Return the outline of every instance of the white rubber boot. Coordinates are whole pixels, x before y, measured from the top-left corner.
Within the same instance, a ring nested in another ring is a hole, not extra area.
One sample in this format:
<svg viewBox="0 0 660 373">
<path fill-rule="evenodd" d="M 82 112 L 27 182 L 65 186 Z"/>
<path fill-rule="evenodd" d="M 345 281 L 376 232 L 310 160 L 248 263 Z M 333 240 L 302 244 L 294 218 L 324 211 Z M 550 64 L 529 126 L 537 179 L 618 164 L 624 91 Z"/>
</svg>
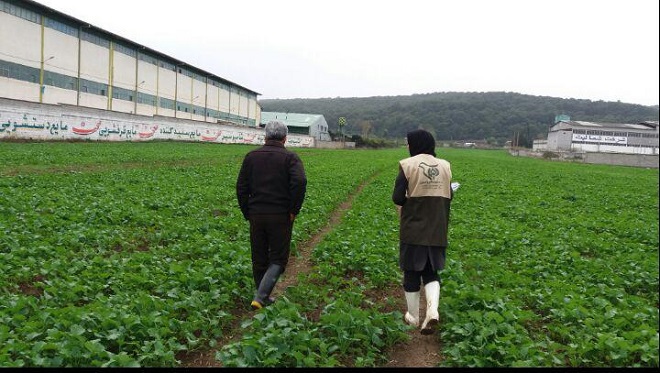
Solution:
<svg viewBox="0 0 660 373">
<path fill-rule="evenodd" d="M 420 291 L 416 292 L 405 292 L 405 295 L 407 303 L 407 311 L 404 318 L 407 323 L 415 327 L 419 327 L 419 313 Z"/>
<path fill-rule="evenodd" d="M 427 303 L 426 316 L 421 328 L 421 334 L 427 335 L 434 333 L 439 322 L 439 312 L 438 312 L 440 292 L 440 284 L 437 280 L 429 283 L 424 286 L 426 301 Z"/>
</svg>

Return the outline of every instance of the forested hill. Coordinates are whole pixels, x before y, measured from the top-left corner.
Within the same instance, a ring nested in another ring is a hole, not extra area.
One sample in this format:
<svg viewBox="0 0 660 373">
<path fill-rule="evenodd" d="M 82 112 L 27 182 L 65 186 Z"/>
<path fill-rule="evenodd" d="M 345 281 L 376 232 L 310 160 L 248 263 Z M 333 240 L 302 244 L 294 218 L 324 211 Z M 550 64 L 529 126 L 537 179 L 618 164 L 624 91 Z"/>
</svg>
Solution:
<svg viewBox="0 0 660 373">
<path fill-rule="evenodd" d="M 423 128 L 433 132 L 438 140 L 496 140 L 501 143 L 512 138 L 515 133 L 519 135 L 521 144 L 537 138 L 545 138 L 549 127 L 554 124 L 555 115 L 566 114 L 573 120 L 601 122 L 634 123 L 650 120 L 659 121 L 659 106 L 647 106 L 617 102 L 594 101 L 581 99 L 568 99 L 503 92 L 475 93 L 458 93 L 444 92 L 406 96 L 387 96 L 363 98 L 277 99 L 259 101 L 262 111 L 319 114 L 324 115 L 331 132 L 339 132 L 338 119 L 345 116 L 347 122 L 342 132 L 364 137 L 403 138 L 409 130 Z"/>
</svg>

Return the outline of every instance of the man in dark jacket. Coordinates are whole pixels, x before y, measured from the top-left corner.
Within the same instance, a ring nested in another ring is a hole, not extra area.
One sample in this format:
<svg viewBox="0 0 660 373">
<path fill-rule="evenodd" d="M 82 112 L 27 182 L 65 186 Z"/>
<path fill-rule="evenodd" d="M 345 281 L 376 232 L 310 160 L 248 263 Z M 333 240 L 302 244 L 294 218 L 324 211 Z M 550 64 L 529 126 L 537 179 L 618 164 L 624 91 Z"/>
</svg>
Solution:
<svg viewBox="0 0 660 373">
<path fill-rule="evenodd" d="M 265 145 L 248 153 L 244 159 L 237 180 L 236 189 L 239 206 L 246 220 L 249 220 L 253 276 L 257 290 L 251 305 L 254 310 L 259 309 L 271 303 L 270 295 L 280 276 L 284 271 L 288 262 L 293 224 L 301 209 L 305 197 L 307 181 L 302 161 L 297 154 L 285 149 L 284 145 L 287 138 L 288 130 L 285 124 L 277 121 L 271 121 L 265 127 Z"/>
</svg>

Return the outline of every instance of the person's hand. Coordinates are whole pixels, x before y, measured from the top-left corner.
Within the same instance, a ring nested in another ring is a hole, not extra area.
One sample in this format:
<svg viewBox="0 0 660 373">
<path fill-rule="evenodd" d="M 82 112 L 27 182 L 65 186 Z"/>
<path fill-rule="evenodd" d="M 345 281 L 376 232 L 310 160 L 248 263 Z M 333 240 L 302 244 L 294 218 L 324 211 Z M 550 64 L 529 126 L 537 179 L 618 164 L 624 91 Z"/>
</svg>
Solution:
<svg viewBox="0 0 660 373">
<path fill-rule="evenodd" d="M 288 214 L 290 215 L 290 222 L 294 223 L 293 222 L 295 221 L 296 215 L 292 213 Z"/>
</svg>

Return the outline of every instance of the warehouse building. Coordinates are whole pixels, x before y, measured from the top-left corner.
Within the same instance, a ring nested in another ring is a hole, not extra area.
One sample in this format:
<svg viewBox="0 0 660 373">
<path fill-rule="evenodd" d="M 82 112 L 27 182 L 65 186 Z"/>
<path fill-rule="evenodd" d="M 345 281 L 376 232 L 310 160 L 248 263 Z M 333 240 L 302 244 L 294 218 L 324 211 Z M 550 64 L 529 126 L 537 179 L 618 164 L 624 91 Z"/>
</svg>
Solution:
<svg viewBox="0 0 660 373">
<path fill-rule="evenodd" d="M 610 153 L 659 155 L 659 133 L 657 121 L 646 121 L 632 124 L 624 123 L 599 123 L 580 121 L 572 121 L 568 116 L 558 116 L 549 131 L 546 144 L 538 144 L 543 148 L 537 150 L 564 151 L 580 153 Z"/>
<path fill-rule="evenodd" d="M 260 126 L 263 127 L 270 121 L 279 121 L 287 125 L 290 133 L 295 134 L 308 135 L 319 141 L 331 141 L 328 125 L 323 115 L 313 114 L 288 113 L 274 112 L 262 112 Z"/>
<path fill-rule="evenodd" d="M 261 110 L 257 100 L 258 93 L 181 61 L 106 31 L 30 0 L 0 0 L 0 98 L 44 104 L 69 105 L 146 116 L 157 116 L 257 128 L 260 122 Z"/>
</svg>

